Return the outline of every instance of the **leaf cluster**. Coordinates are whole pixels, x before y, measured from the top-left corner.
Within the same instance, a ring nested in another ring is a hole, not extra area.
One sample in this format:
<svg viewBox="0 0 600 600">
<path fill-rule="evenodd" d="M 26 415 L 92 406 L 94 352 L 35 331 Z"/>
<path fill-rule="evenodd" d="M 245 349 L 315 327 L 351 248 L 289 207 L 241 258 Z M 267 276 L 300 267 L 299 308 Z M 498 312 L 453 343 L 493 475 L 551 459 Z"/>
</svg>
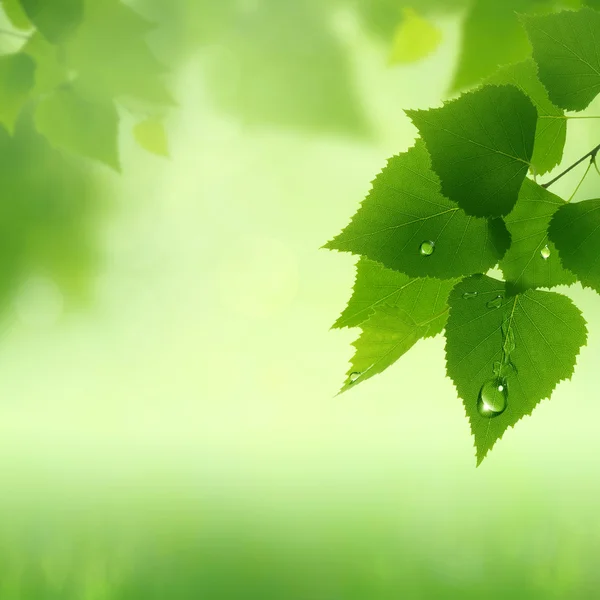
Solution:
<svg viewBox="0 0 600 600">
<path fill-rule="evenodd" d="M 146 37 L 153 27 L 147 20 L 119 0 L 2 0 L 2 6 L 14 29 L 13 35 L 19 35 L 24 41 L 17 51 L 0 56 L 0 124 L 11 134 L 18 118 L 26 110 L 31 113 L 36 130 L 55 147 L 81 157 L 95 159 L 119 171 L 120 163 L 118 148 L 120 109 L 128 109 L 140 121 L 139 130 L 145 134 L 135 136 L 144 148 L 164 155 L 162 140 L 157 143 L 147 122 L 160 124 L 160 119 L 174 102 L 164 80 L 166 70 L 150 49 Z"/>
<path fill-rule="evenodd" d="M 334 327 L 360 327 L 362 331 L 354 345 L 356 352 L 341 391 L 345 391 L 388 368 L 418 341 L 446 331 L 446 372 L 453 381 L 469 418 L 479 464 L 503 433 L 550 395 L 560 381 L 571 378 L 580 349 L 587 342 L 586 322 L 570 298 L 549 289 L 579 282 L 600 292 L 600 200 L 564 201 L 536 180 L 561 164 L 569 116 L 564 111 L 584 110 L 600 92 L 600 56 L 596 42 L 600 37 L 600 13 L 587 7 L 576 11 L 520 16 L 532 48 L 531 58 L 502 67 L 481 86 L 437 108 L 407 112 L 421 136 L 409 151 L 391 158 L 347 227 L 324 247 L 360 256 L 352 298 Z M 489 275 L 494 268 L 502 270 L 503 281 Z M 587 155 L 593 165 L 600 147 Z"/>
</svg>

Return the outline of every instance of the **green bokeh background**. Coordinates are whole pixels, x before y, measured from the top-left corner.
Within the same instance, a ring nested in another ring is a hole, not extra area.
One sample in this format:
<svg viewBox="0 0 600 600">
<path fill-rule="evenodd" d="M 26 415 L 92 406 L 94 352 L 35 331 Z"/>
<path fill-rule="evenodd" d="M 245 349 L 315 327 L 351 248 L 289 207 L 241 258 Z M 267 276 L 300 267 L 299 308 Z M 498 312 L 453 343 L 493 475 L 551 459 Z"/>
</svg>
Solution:
<svg viewBox="0 0 600 600">
<path fill-rule="evenodd" d="M 463 407 L 444 371 L 443 337 L 422 341 L 390 371 L 337 398 L 356 331 L 328 331 L 351 293 L 354 259 L 318 249 L 344 226 L 388 157 L 411 146 L 416 133 L 401 109 L 434 107 L 447 97 L 457 62 L 462 12 L 439 13 L 431 18 L 444 32 L 438 52 L 416 65 L 389 67 L 386 43 L 367 30 L 350 7 L 285 17 L 293 35 L 279 30 L 274 42 L 263 33 L 277 26 L 277 14 L 242 36 L 239 23 L 220 28 L 216 1 L 209 22 L 184 19 L 190 4 L 178 3 L 140 2 L 140 8 L 165 20 L 153 38 L 156 49 L 176 66 L 171 83 L 179 105 L 169 116 L 170 161 L 143 154 L 126 131 L 132 124 L 124 114 L 121 176 L 100 172 L 103 210 L 95 218 L 96 250 L 89 301 L 73 308 L 46 279 L 16 288 L 0 340 L 0 598 L 114 600 L 370 600 L 410 598 L 596 598 L 599 593 L 600 524 L 598 366 L 600 355 L 600 313 L 597 295 L 578 286 L 565 290 L 583 309 L 591 332 L 574 377 L 505 436 L 478 470 Z M 597 145 L 600 130 L 594 121 L 571 121 L 565 164 Z M 598 197 L 599 179 L 590 176 L 577 197 Z M 580 173 L 558 183 L 555 192 L 569 196 Z M 315 98 L 314 71 L 317 66 L 327 102 Z M 245 19 L 257 6 L 239 3 Z M 292 3 L 279 0 L 277 11 L 292 10 Z M 600 114 L 597 101 L 587 113 Z"/>
</svg>

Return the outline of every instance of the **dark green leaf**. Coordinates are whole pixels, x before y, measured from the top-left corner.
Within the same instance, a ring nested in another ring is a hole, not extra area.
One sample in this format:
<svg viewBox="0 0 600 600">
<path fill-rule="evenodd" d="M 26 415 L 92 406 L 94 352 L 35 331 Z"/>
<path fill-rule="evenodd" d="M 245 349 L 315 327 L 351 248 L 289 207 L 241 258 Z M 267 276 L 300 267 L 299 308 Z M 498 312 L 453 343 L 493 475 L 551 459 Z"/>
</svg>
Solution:
<svg viewBox="0 0 600 600">
<path fill-rule="evenodd" d="M 450 314 L 446 328 L 446 346 L 447 372 L 454 382 L 463 401 L 475 440 L 478 465 L 503 433 L 523 417 L 531 413 L 540 400 L 549 398 L 558 383 L 571 377 L 580 348 L 586 343 L 587 335 L 586 324 L 579 311 L 567 297 L 552 292 L 530 291 L 508 298 L 503 282 L 484 276 L 474 276 L 458 284 L 450 295 Z M 503 359 L 503 347 L 507 347 L 505 331 L 511 329 L 514 347 L 510 353 L 510 361 L 513 367 L 504 371 L 502 380 L 508 394 L 508 405 L 505 412 L 493 418 L 482 417 L 477 408 L 479 393 L 483 385 L 496 379 L 496 364 Z M 489 309 L 488 304 L 499 296 L 504 296 L 501 307 Z"/>
<path fill-rule="evenodd" d="M 576 12 L 566 11 L 556 14 L 523 18 L 533 47 L 533 55 L 538 65 L 540 79 L 546 88 L 553 103 L 562 108 L 569 110 L 584 110 L 600 92 L 600 54 L 598 47 L 600 36 L 600 13 L 588 7 Z"/>
<path fill-rule="evenodd" d="M 443 194 L 457 203 L 468 214 L 476 216 L 497 216 L 509 214 L 516 202 L 520 188 L 528 171 L 533 152 L 537 120 L 537 112 L 530 99 L 521 91 L 512 85 L 496 86 L 488 85 L 474 92 L 468 93 L 438 109 L 411 111 L 406 112 L 419 130 L 431 155 L 433 170 L 440 176 Z"/>
<path fill-rule="evenodd" d="M 502 221 L 481 219 L 469 216 L 440 193 L 440 181 L 431 168 L 431 161 L 423 143 L 419 140 L 416 145 L 406 153 L 390 159 L 387 166 L 374 182 L 372 190 L 346 229 L 324 247 L 364 256 L 412 277 L 436 277 L 442 279 L 450 279 L 463 275 L 486 271 L 497 264 L 510 245 L 510 237 Z"/>
<path fill-rule="evenodd" d="M 487 81 L 493 84 L 510 84 L 516 86 L 531 99 L 538 112 L 539 118 L 537 128 L 533 156 L 531 160 L 532 166 L 536 173 L 542 175 L 552 170 L 561 163 L 566 140 L 567 122 L 563 111 L 557 107 L 550 101 L 547 91 L 539 80 L 537 73 L 537 67 L 533 60 L 529 60 L 502 68 Z"/>
<path fill-rule="evenodd" d="M 354 327 L 358 326 L 370 317 L 378 306 L 385 304 L 398 307 L 408 313 L 416 322 L 421 323 L 435 319 L 429 323 L 428 335 L 434 336 L 442 331 L 446 321 L 447 298 L 457 280 L 440 280 L 424 278 L 412 278 L 391 269 L 387 269 L 377 262 L 362 258 L 357 265 L 356 279 L 352 296 L 347 306 L 333 328 Z"/>
<path fill-rule="evenodd" d="M 549 238 L 556 246 L 563 266 L 575 273 L 583 285 L 590 287 L 600 293 L 600 234 L 600 199 L 595 199 L 572 204 L 565 204 L 557 211 L 552 219 L 548 232 Z"/>
<path fill-rule="evenodd" d="M 514 209 L 505 219 L 507 227 L 512 237 L 512 245 L 500 264 L 506 279 L 521 289 L 544 287 L 550 288 L 558 285 L 571 284 L 576 281 L 574 275 L 562 267 L 555 247 L 548 239 L 548 227 L 551 219 L 558 209 L 565 204 L 563 200 L 526 178 L 517 203 Z"/>
<path fill-rule="evenodd" d="M 29 19 L 44 36 L 51 42 L 57 44 L 62 42 L 75 32 L 82 21 L 84 12 L 84 0 L 20 0 L 22 6 Z"/>
</svg>

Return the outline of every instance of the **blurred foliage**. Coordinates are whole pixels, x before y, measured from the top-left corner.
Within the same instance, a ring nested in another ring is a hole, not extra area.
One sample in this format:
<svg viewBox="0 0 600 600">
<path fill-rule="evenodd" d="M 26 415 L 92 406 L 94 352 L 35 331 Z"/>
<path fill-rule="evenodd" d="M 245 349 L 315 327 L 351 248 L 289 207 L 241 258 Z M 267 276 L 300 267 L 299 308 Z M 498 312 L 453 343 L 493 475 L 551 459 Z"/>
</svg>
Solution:
<svg viewBox="0 0 600 600">
<path fill-rule="evenodd" d="M 362 105 L 352 66 L 352 45 L 336 27 L 336 19 L 342 15 L 353 14 L 362 30 L 382 48 L 382 58 L 389 57 L 391 64 L 422 60 L 440 44 L 435 22 L 439 16 L 456 15 L 464 21 L 459 58 L 450 91 L 454 92 L 477 85 L 494 73 L 497 67 L 527 59 L 532 52 L 518 14 L 537 14 L 582 6 L 582 0 L 384 0 L 302 0 L 298 2 L 275 0 L 187 0 L 171 3 L 160 0 L 137 0 L 136 5 L 161 24 L 161 34 L 157 39 L 163 55 L 172 59 L 192 54 L 200 48 L 206 61 L 205 76 L 208 90 L 218 108 L 252 125 L 272 125 L 354 135 L 367 133 L 369 120 Z"/>
<path fill-rule="evenodd" d="M 12 137 L 5 129 L 0 129 L 0 176 L 3 192 L 0 208 L 0 302 L 3 307 L 9 299 L 12 291 L 19 286 L 28 275 L 34 273 L 50 277 L 68 295 L 84 298 L 87 287 L 87 276 L 97 258 L 93 240 L 93 228 L 101 209 L 99 202 L 101 188 L 89 169 L 74 158 L 57 151 L 34 129 L 32 116 L 30 111 L 21 116 Z"/>
<path fill-rule="evenodd" d="M 104 189 L 105 172 L 89 158 L 119 170 L 119 110 L 133 110 L 137 120 L 161 119 L 174 102 L 164 83 L 165 67 L 155 58 L 145 38 L 153 26 L 130 7 L 118 0 L 2 0 L 2 29 L 0 33 L 0 170 L 3 194 L 0 203 L 0 307 L 7 308 L 14 295 L 33 277 L 40 277 L 57 287 L 67 300 L 87 300 L 89 292 L 90 276 L 99 258 L 95 245 L 95 232 L 99 218 L 108 204 Z M 139 146 L 155 151 L 144 138 Z"/>
<path fill-rule="evenodd" d="M 450 542 L 445 528 L 436 537 L 425 525 L 417 538 L 404 524 L 400 530 L 395 512 L 389 536 L 381 533 L 380 518 L 371 518 L 369 531 L 358 521 L 334 516 L 334 524 L 322 523 L 318 534 L 313 523 L 306 524 L 309 535 L 299 542 L 300 533 L 286 525 L 290 540 L 273 533 L 274 523 L 246 524 L 234 518 L 236 528 L 191 522 L 184 534 L 181 524 L 165 534 L 166 524 L 151 525 L 146 535 L 116 535 L 112 523 L 111 536 L 92 528 L 89 532 L 51 531 L 50 540 L 35 535 L 29 545 L 20 538 L 3 536 L 0 554 L 0 597 L 5 600 L 332 600 L 464 599 L 469 600 L 519 598 L 593 598 L 595 526 L 585 537 L 562 526 L 558 533 L 550 533 L 538 526 L 543 541 L 524 540 L 524 534 L 509 529 L 503 538 L 496 525 L 485 533 L 499 542 L 488 552 L 482 540 L 468 529 Z M 551 551 L 541 552 L 541 545 L 548 538 Z M 515 516 L 526 531 L 530 531 L 523 517 Z M 464 551 L 464 555 L 452 556 L 455 547 Z M 495 577 L 500 569 L 504 577 Z"/>
</svg>

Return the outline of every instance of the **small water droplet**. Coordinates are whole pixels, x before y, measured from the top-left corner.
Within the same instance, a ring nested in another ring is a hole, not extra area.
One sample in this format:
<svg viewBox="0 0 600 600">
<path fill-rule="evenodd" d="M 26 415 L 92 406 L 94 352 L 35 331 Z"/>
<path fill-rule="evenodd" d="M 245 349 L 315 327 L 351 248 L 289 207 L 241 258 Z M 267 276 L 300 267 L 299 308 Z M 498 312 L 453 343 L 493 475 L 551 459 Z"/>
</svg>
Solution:
<svg viewBox="0 0 600 600">
<path fill-rule="evenodd" d="M 472 299 L 478 296 L 478 292 L 476 291 L 472 292 L 466 292 L 463 294 L 463 298 L 466 299 Z"/>
<path fill-rule="evenodd" d="M 541 251 L 540 253 L 542 258 L 545 260 L 546 260 L 550 257 L 551 253 L 551 252 L 548 246 L 546 245 Z"/>
<path fill-rule="evenodd" d="M 351 384 L 356 382 L 360 377 L 361 373 L 359 372 L 352 372 L 349 377 L 349 381 Z"/>
<path fill-rule="evenodd" d="M 504 296 L 499 294 L 496 298 L 488 302 L 486 306 L 491 309 L 495 309 L 500 307 L 504 298 Z"/>
<path fill-rule="evenodd" d="M 420 254 L 424 256 L 430 256 L 434 253 L 435 249 L 435 243 L 432 241 L 424 241 L 420 246 Z"/>
<path fill-rule="evenodd" d="M 495 378 L 483 384 L 480 391 L 477 403 L 477 410 L 482 417 L 489 418 L 493 418 L 500 415 L 506 410 L 508 403 L 508 388 L 505 380 L 501 378 Z"/>
</svg>

